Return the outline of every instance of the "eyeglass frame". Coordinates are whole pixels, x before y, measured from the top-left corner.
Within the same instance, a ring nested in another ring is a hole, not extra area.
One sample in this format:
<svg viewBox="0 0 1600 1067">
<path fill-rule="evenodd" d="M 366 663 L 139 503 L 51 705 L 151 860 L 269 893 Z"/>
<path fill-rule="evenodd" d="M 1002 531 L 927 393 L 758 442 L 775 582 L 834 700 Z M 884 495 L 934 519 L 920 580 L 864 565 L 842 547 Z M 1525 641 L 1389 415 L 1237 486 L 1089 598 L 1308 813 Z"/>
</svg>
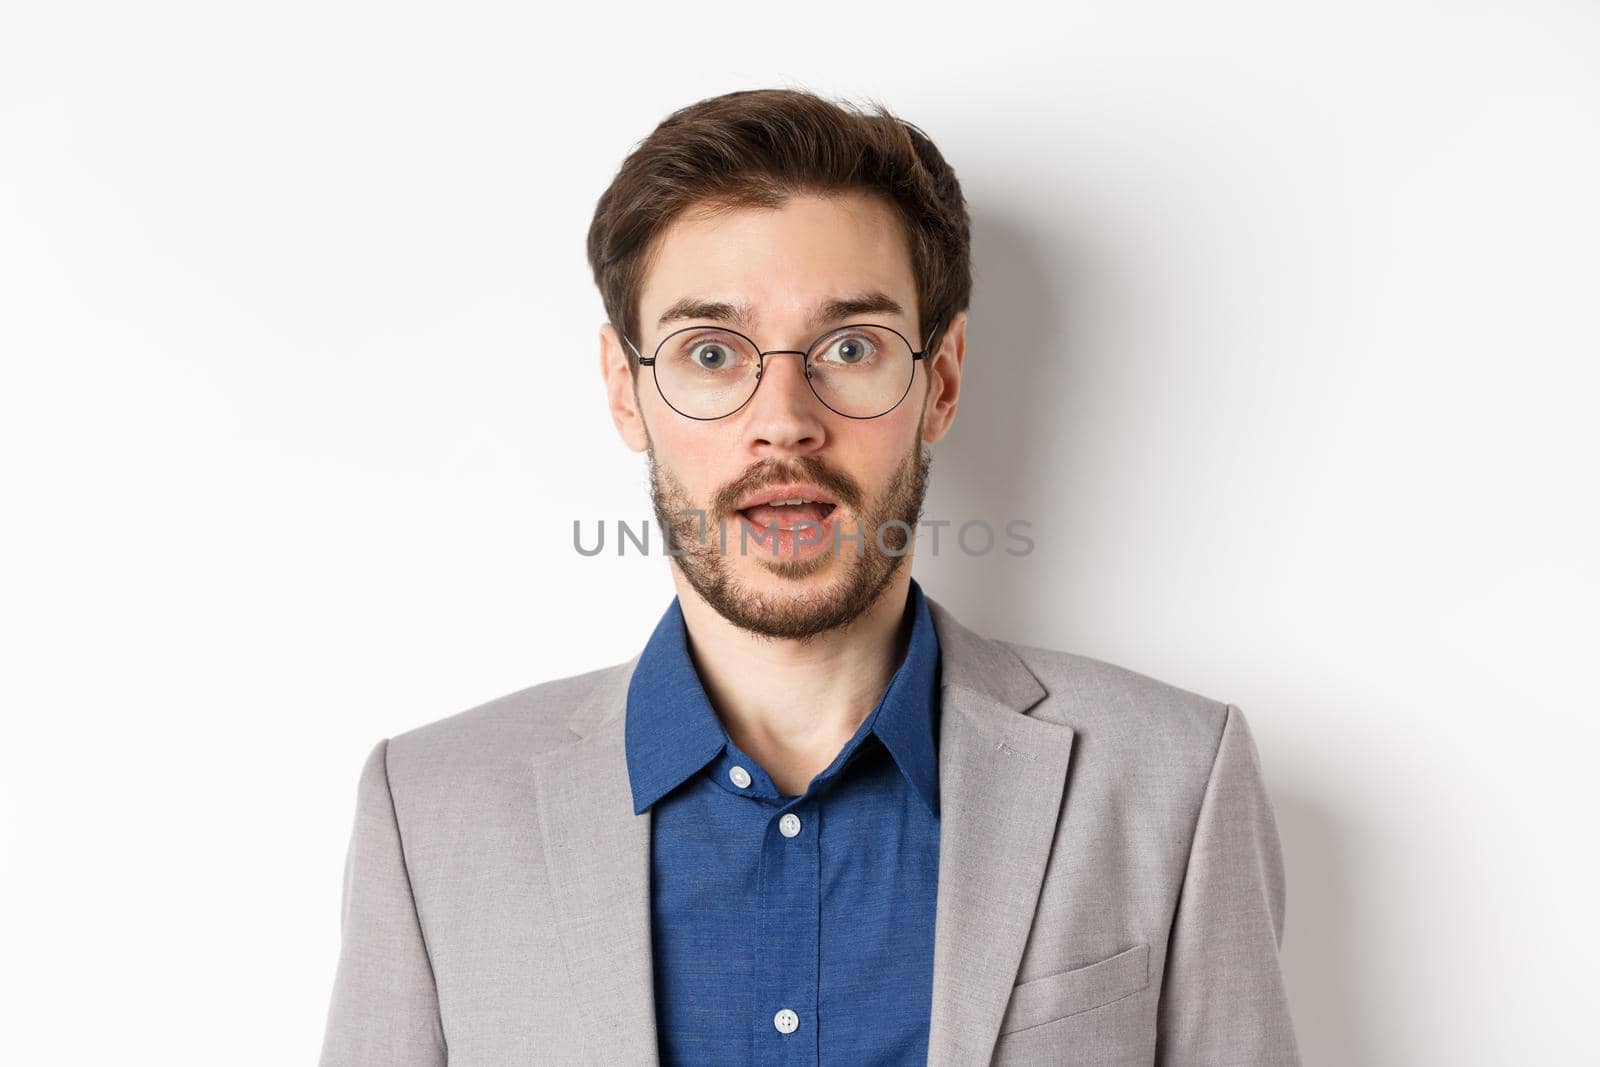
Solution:
<svg viewBox="0 0 1600 1067">
<path fill-rule="evenodd" d="M 885 329 L 899 337 L 910 351 L 912 344 L 901 332 L 883 324 L 861 322 L 835 327 L 822 333 L 804 350 L 761 350 L 753 339 L 728 327 L 706 324 L 686 326 L 665 335 L 658 343 L 650 357 L 644 357 L 635 344 L 619 330 L 619 334 L 633 351 L 640 366 L 649 366 L 659 395 L 666 404 L 681 416 L 698 421 L 715 421 L 735 415 L 752 400 L 758 391 L 766 356 L 773 354 L 796 354 L 802 356 L 805 379 L 814 396 L 829 410 L 842 417 L 860 420 L 880 418 L 895 410 L 908 394 L 915 379 L 915 363 L 928 357 L 928 348 L 942 323 L 942 319 L 936 321 L 921 350 L 912 350 L 912 368 L 905 389 L 892 405 L 876 415 L 864 416 L 849 415 L 834 408 L 818 393 L 812 379 L 809 356 L 816 344 L 832 334 L 863 326 Z M 721 416 L 694 416 L 681 411 L 667 398 L 655 369 L 660 350 L 671 337 L 694 330 L 716 330 L 732 334 L 746 341 L 756 352 L 758 360 L 754 389 L 737 407 Z"/>
</svg>

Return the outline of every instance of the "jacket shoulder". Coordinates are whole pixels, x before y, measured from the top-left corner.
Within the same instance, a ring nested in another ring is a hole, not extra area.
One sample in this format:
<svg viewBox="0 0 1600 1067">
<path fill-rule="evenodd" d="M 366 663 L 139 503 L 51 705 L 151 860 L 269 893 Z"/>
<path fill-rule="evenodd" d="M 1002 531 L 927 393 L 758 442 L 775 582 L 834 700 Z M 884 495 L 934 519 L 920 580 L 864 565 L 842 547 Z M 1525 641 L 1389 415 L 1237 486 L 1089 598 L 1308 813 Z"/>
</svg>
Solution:
<svg viewBox="0 0 1600 1067">
<path fill-rule="evenodd" d="M 1198 764 L 1209 769 L 1229 714 L 1230 704 L 1111 662 L 1067 651 L 1002 641 L 1037 678 L 1047 694 L 1028 714 L 1070 726 L 1098 747 L 1120 750 L 1131 759 L 1135 754 L 1167 764 Z"/>
<path fill-rule="evenodd" d="M 393 736 L 388 742 L 390 774 L 438 776 L 459 780 L 459 775 L 491 772 L 497 766 L 522 761 L 572 740 L 577 736 L 566 726 L 574 710 L 606 685 L 615 683 L 630 664 L 620 663 L 531 685 Z"/>
</svg>

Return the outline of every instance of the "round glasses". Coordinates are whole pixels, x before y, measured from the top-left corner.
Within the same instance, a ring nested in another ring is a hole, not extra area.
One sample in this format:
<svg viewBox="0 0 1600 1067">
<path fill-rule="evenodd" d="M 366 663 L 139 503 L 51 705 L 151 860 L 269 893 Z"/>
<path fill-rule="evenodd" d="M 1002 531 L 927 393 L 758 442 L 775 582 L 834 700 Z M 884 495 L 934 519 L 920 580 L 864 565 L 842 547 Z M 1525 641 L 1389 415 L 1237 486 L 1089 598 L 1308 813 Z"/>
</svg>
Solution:
<svg viewBox="0 0 1600 1067">
<path fill-rule="evenodd" d="M 766 355 L 793 354 L 802 356 L 806 380 L 819 401 L 831 410 L 848 418 L 867 419 L 879 417 L 894 409 L 910 390 L 917 363 L 927 352 L 913 350 L 911 343 L 895 329 L 877 324 L 854 324 L 836 328 L 816 340 L 807 350 L 761 350 L 752 340 L 732 329 L 692 325 L 665 336 L 648 359 L 628 340 L 641 366 L 650 366 L 660 395 L 679 415 L 698 420 L 715 420 L 734 414 L 753 398 L 763 372 Z"/>
</svg>

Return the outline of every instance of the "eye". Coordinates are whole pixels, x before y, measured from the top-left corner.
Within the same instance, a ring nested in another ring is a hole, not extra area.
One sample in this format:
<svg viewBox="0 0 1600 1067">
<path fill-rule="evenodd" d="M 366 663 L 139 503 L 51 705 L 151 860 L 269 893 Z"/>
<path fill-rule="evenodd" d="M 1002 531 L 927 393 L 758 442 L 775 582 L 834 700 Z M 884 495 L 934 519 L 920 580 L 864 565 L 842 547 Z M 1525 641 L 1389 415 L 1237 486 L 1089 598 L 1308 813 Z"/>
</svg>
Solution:
<svg viewBox="0 0 1600 1067">
<path fill-rule="evenodd" d="M 878 347 L 871 338 L 863 334 L 853 333 L 841 336 L 828 345 L 820 357 L 822 361 L 848 366 L 859 365 L 870 360 L 878 351 Z"/>
<path fill-rule="evenodd" d="M 736 356 L 728 345 L 719 341 L 708 341 L 697 345 L 691 349 L 690 360 L 699 369 L 712 371 L 725 369 L 730 364 L 736 362 Z"/>
</svg>

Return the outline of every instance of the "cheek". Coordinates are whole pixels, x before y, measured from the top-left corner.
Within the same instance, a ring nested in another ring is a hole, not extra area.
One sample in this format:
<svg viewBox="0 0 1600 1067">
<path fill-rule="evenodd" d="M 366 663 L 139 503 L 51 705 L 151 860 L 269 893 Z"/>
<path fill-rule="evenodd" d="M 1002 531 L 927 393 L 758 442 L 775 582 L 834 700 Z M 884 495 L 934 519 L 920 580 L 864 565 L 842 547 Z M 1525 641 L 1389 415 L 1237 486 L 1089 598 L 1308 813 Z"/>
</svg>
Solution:
<svg viewBox="0 0 1600 1067">
<path fill-rule="evenodd" d="M 915 435 L 916 418 L 898 420 L 891 416 L 860 423 L 846 429 L 853 434 L 844 446 L 826 458 L 856 479 L 869 500 L 880 495 L 912 450 L 921 446 Z"/>
<path fill-rule="evenodd" d="M 855 434 L 857 450 L 863 455 L 872 457 L 874 465 L 886 471 L 901 463 L 907 453 L 921 446 L 918 425 L 919 410 L 906 404 L 880 419 L 859 422 Z"/>
<path fill-rule="evenodd" d="M 730 458 L 738 453 L 722 435 L 706 431 L 705 426 L 680 419 L 670 422 L 652 424 L 652 436 L 657 462 L 665 467 L 694 497 L 703 498 L 738 476 L 741 471 L 730 466 Z"/>
</svg>

